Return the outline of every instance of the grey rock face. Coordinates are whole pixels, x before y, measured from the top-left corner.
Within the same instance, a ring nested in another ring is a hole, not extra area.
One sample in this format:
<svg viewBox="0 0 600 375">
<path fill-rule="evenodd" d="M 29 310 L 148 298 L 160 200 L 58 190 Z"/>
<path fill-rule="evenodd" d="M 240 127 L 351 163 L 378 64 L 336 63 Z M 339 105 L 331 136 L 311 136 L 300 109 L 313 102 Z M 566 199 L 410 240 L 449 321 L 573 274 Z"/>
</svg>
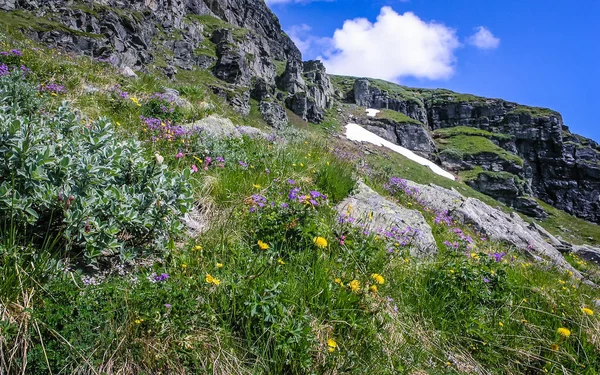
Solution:
<svg viewBox="0 0 600 375">
<path fill-rule="evenodd" d="M 407 122 L 401 123 L 389 119 L 381 118 L 357 118 L 356 120 L 366 129 L 393 143 L 397 144 L 429 159 L 435 159 L 434 154 L 436 151 L 436 146 L 427 129 L 423 125 Z"/>
<path fill-rule="evenodd" d="M 600 248 L 594 247 L 587 245 L 573 245 L 572 252 L 580 257 L 585 260 L 600 265 Z"/>
<path fill-rule="evenodd" d="M 188 127 L 201 130 L 205 134 L 210 137 L 222 138 L 223 137 L 241 137 L 242 135 L 246 135 L 266 138 L 270 135 L 256 128 L 247 126 L 235 126 L 231 120 L 217 116 L 211 115 L 192 124 L 187 124 Z"/>
<path fill-rule="evenodd" d="M 448 170 L 456 171 L 472 169 L 476 166 L 488 171 L 513 173 L 525 181 L 525 194 L 534 196 L 566 212 L 593 222 L 600 223 L 600 145 L 592 140 L 570 133 L 563 124 L 561 115 L 549 110 L 526 107 L 499 99 L 490 99 L 446 94 L 442 91 L 410 92 L 406 95 L 386 91 L 374 86 L 371 80 L 360 78 L 355 80 L 353 92 L 345 96 L 360 106 L 378 109 L 385 108 L 400 112 L 423 123 L 429 131 L 458 126 L 475 127 L 489 132 L 510 135 L 512 139 L 495 141 L 499 146 L 523 159 L 524 166 L 505 160 L 494 154 L 480 154 L 458 158 L 451 154 L 440 153 L 439 158 L 443 167 Z M 518 198 L 523 192 L 516 193 L 508 180 L 504 189 L 490 188 L 488 183 L 474 183 L 475 187 L 499 199 L 506 195 L 502 190 L 513 190 L 512 206 L 534 216 L 544 215 L 532 200 Z M 415 139 L 415 143 L 407 147 L 435 161 L 435 157 L 426 151 L 430 148 L 427 138 L 413 134 L 407 135 Z M 382 125 L 383 130 L 378 130 L 377 134 L 393 142 L 406 147 L 400 139 L 394 139 L 394 130 Z M 497 190 L 500 195 L 492 195 Z"/>
<path fill-rule="evenodd" d="M 263 79 L 269 87 L 276 87 L 277 67 L 273 61 L 287 61 L 288 68 L 277 83 L 292 96 L 302 92 L 306 98 L 306 106 L 295 105 L 298 114 L 309 121 L 317 122 L 322 120 L 324 111 L 332 106 L 333 89 L 322 64 L 308 61 L 306 74 L 301 54 L 290 38 L 282 31 L 279 22 L 263 0 L 109 0 L 81 2 L 76 4 L 70 0 L 0 0 L 0 9 L 34 11 L 38 16 L 51 18 L 67 27 L 49 31 L 27 30 L 33 38 L 52 47 L 57 47 L 108 61 L 120 67 L 130 66 L 134 71 L 145 69 L 148 64 L 155 64 L 170 77 L 176 76 L 177 69 L 206 69 L 214 65 L 212 74 L 231 85 L 249 87 L 255 78 Z M 248 113 L 249 105 L 245 95 L 235 95 L 230 102 L 242 113 Z M 197 16 L 214 17 L 208 21 Z"/>
<path fill-rule="evenodd" d="M 261 102 L 259 108 L 264 119 L 266 123 L 273 127 L 277 129 L 282 129 L 288 126 L 288 118 L 284 108 L 280 105 L 276 103 L 270 102 Z"/>
<path fill-rule="evenodd" d="M 354 194 L 346 199 L 336 206 L 336 209 L 340 215 L 354 218 L 357 225 L 364 225 L 365 229 L 370 231 L 387 230 L 394 228 L 402 230 L 408 227 L 416 229 L 418 234 L 414 236 L 411 242 L 411 255 L 416 256 L 426 256 L 436 253 L 437 249 L 434 238 L 431 232 L 431 228 L 427 223 L 419 211 L 407 209 L 392 202 L 387 200 L 362 182 L 358 181 Z"/>
<path fill-rule="evenodd" d="M 550 262 L 560 268 L 572 272 L 575 277 L 582 278 L 581 273 L 572 267 L 563 257 L 557 248 L 562 243 L 542 228 L 534 224 L 528 224 L 516 214 L 507 214 L 498 209 L 489 206 L 478 199 L 466 198 L 454 190 L 447 189 L 434 185 L 423 185 L 408 181 L 408 185 L 418 190 L 418 198 L 435 210 L 447 210 L 452 217 L 463 224 L 468 224 L 488 238 L 511 244 L 530 255 L 538 262 Z"/>
</svg>

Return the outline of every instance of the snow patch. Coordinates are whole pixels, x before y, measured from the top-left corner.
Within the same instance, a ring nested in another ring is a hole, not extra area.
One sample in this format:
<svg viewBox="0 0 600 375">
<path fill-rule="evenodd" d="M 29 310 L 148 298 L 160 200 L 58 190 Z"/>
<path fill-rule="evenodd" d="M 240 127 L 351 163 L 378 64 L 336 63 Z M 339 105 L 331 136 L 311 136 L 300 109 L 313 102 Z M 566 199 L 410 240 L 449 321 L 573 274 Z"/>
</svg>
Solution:
<svg viewBox="0 0 600 375">
<path fill-rule="evenodd" d="M 368 117 L 376 117 L 377 113 L 381 112 L 380 111 L 380 110 L 369 108 L 365 110 L 367 111 L 366 112 Z"/>
<path fill-rule="evenodd" d="M 455 177 L 450 173 L 429 160 L 424 158 L 405 148 L 390 142 L 363 128 L 357 124 L 349 123 L 346 127 L 346 137 L 350 140 L 370 143 L 379 146 L 384 146 L 400 154 L 413 161 L 430 168 L 434 173 L 455 181 Z"/>
</svg>

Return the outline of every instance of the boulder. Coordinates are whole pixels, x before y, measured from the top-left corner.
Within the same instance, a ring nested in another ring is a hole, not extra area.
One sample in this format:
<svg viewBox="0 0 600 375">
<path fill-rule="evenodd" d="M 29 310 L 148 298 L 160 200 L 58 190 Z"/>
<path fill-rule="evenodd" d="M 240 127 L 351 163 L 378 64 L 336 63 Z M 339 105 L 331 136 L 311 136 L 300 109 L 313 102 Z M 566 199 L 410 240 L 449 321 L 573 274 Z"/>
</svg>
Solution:
<svg viewBox="0 0 600 375">
<path fill-rule="evenodd" d="M 259 108 L 265 122 L 271 126 L 277 129 L 284 129 L 288 124 L 288 119 L 287 114 L 284 108 L 278 103 L 264 101 L 260 103 Z"/>
<path fill-rule="evenodd" d="M 430 227 L 420 212 L 415 210 L 408 209 L 386 199 L 373 190 L 361 181 L 359 181 L 352 195 L 344 200 L 336 206 L 336 209 L 341 216 L 354 218 L 354 225 L 361 225 L 365 230 L 381 232 L 400 230 L 401 231 L 410 228 L 411 238 L 409 238 L 410 253 L 414 256 L 425 256 L 433 254 L 437 252 L 436 244 Z"/>
</svg>

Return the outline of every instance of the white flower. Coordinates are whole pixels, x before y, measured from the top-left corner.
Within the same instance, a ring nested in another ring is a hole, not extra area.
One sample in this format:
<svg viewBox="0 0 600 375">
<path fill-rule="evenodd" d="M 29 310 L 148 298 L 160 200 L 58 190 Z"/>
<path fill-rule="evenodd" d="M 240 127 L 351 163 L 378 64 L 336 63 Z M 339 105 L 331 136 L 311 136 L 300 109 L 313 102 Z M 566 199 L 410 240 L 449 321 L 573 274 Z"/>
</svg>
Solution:
<svg viewBox="0 0 600 375">
<path fill-rule="evenodd" d="M 155 153 L 155 157 L 157 164 L 161 165 L 164 161 L 164 157 L 159 154 L 160 153 Z"/>
</svg>

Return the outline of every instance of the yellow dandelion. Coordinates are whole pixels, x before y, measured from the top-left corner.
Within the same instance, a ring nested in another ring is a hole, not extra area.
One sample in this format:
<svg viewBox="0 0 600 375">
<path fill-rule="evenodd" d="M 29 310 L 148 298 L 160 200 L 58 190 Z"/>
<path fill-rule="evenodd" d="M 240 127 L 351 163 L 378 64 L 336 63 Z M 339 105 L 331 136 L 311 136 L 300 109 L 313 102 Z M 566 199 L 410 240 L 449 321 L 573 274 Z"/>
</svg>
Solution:
<svg viewBox="0 0 600 375">
<path fill-rule="evenodd" d="M 585 314 L 590 316 L 594 315 L 594 311 L 588 308 L 585 308 L 585 307 L 580 310 Z"/>
<path fill-rule="evenodd" d="M 285 262 L 280 258 L 277 260 L 278 264 L 283 265 L 285 265 Z"/>
<path fill-rule="evenodd" d="M 338 346 L 335 340 L 330 338 L 327 342 L 328 350 L 330 352 L 334 352 L 337 348 Z"/>
<path fill-rule="evenodd" d="M 261 185 L 259 184 L 253 184 L 253 187 L 256 189 L 260 189 L 261 187 Z"/>
<path fill-rule="evenodd" d="M 187 268 L 187 264 L 182 264 L 182 268 L 185 269 Z"/>
<path fill-rule="evenodd" d="M 567 328 L 563 327 L 557 329 L 557 333 L 566 338 L 567 338 L 571 335 L 571 331 Z"/>
<path fill-rule="evenodd" d="M 300 167 L 304 167 L 304 164 L 302 163 L 300 163 Z"/>
<path fill-rule="evenodd" d="M 134 322 L 137 324 L 140 324 L 144 321 L 141 319 L 136 319 Z"/>
<path fill-rule="evenodd" d="M 378 289 L 376 285 L 372 285 L 369 287 L 369 291 L 375 294 L 378 292 Z"/>
<path fill-rule="evenodd" d="M 385 280 L 382 275 L 375 273 L 371 275 L 371 278 L 378 284 L 384 284 Z"/>
<path fill-rule="evenodd" d="M 120 122 L 116 122 L 117 127 L 118 126 L 121 126 Z"/>
<path fill-rule="evenodd" d="M 340 284 L 342 283 L 340 282 L 342 282 L 340 278 L 335 278 L 334 281 L 335 283 Z"/>
<path fill-rule="evenodd" d="M 360 282 L 358 280 L 354 279 L 349 283 L 350 289 L 354 292 L 358 292 L 360 289 Z"/>
<path fill-rule="evenodd" d="M 552 344 L 551 346 L 551 350 L 556 351 L 559 349 L 559 345 L 557 344 Z"/>
<path fill-rule="evenodd" d="M 209 274 L 206 274 L 206 275 L 205 279 L 207 283 L 217 285 L 217 287 L 220 283 L 220 280 L 215 278 Z"/>
<path fill-rule="evenodd" d="M 329 166 L 330 166 L 330 162 L 326 162 L 326 165 Z"/>
<path fill-rule="evenodd" d="M 503 322 L 499 322 L 499 326 L 502 327 L 504 326 Z"/>
<path fill-rule="evenodd" d="M 320 248 L 324 248 L 327 247 L 328 244 L 326 239 L 322 237 L 315 237 L 313 240 L 313 242 L 316 246 Z"/>
<path fill-rule="evenodd" d="M 216 263 L 216 267 L 219 268 L 223 268 L 223 264 L 221 263 Z"/>
<path fill-rule="evenodd" d="M 257 243 L 260 249 L 262 250 L 266 250 L 270 248 L 270 246 L 266 243 L 260 240 Z"/>
</svg>

